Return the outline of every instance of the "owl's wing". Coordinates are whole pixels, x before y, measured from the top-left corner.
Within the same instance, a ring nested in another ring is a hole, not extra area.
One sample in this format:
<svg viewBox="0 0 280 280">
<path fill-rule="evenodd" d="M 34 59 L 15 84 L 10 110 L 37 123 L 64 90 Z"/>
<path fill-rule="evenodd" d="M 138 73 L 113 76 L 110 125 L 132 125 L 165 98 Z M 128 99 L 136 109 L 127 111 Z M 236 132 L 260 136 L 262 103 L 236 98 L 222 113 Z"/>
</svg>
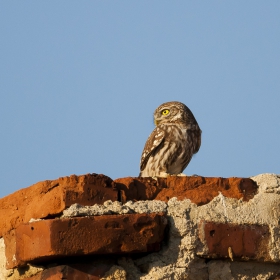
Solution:
<svg viewBox="0 0 280 280">
<path fill-rule="evenodd" d="M 198 152 L 200 148 L 201 144 L 201 135 L 202 131 L 198 128 L 194 133 L 196 139 L 197 139 L 194 151 L 194 154 Z"/>
<path fill-rule="evenodd" d="M 147 163 L 150 156 L 156 152 L 159 147 L 161 143 L 163 143 L 164 138 L 165 134 L 164 130 L 158 126 L 157 126 L 150 135 L 147 141 L 143 150 L 140 162 L 140 169 L 141 171 L 145 169 Z"/>
</svg>

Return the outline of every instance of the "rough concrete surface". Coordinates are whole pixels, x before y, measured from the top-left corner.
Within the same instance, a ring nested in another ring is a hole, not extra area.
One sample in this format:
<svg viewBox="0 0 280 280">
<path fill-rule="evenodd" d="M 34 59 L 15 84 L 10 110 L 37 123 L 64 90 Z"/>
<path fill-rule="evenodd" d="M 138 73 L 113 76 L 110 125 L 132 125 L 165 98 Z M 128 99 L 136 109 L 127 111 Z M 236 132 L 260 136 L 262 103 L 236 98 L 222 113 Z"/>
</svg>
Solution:
<svg viewBox="0 0 280 280">
<path fill-rule="evenodd" d="M 140 213 L 138 214 L 147 213 L 165 213 L 167 210 L 167 206 L 166 202 L 154 200 L 150 201 L 136 201 L 138 202 L 129 201 L 123 205 L 121 202 L 108 200 L 102 205 L 96 204 L 92 206 L 84 206 L 77 204 L 73 204 L 67 209 L 63 211 L 62 218 L 81 216 L 105 215 L 120 214 L 125 214 Z"/>
<path fill-rule="evenodd" d="M 250 224 L 267 225 L 271 233 L 271 238 L 268 247 L 268 251 L 272 262 L 279 262 L 280 240 L 278 223 L 280 214 L 280 196 L 278 195 L 280 188 L 280 176 L 272 174 L 262 174 L 251 178 L 259 185 L 259 191 L 254 198 L 246 202 L 242 200 L 224 197 L 221 193 L 208 204 L 200 206 L 192 203 L 188 200 L 179 201 L 175 198 L 169 200 L 167 210 L 167 215 L 169 220 L 170 228 L 168 240 L 165 246 L 160 252 L 151 254 L 141 258 L 136 259 L 124 258 L 119 258 L 119 266 L 124 268 L 127 273 L 127 279 L 139 279 L 143 280 L 162 279 L 229 279 L 258 279 L 274 279 L 280 272 L 280 264 L 253 262 L 242 262 L 227 260 L 214 260 L 206 263 L 206 261 L 198 256 L 206 249 L 200 242 L 198 238 L 198 225 L 201 220 L 213 221 L 221 223 Z"/>
<path fill-rule="evenodd" d="M 169 225 L 169 232 L 162 249 L 158 252 L 149 254 L 145 256 L 121 256 L 117 258 L 116 265 L 111 268 L 102 279 L 107 280 L 111 279 L 132 280 L 138 279 L 145 280 L 163 279 L 188 280 L 206 279 L 217 280 L 238 279 L 242 280 L 253 279 L 260 280 L 265 279 L 269 280 L 274 279 L 280 274 L 280 228 L 279 224 L 280 210 L 280 175 L 270 174 L 262 174 L 251 178 L 258 184 L 258 193 L 247 202 L 242 199 L 228 198 L 221 193 L 207 204 L 199 206 L 186 199 L 181 201 L 176 198 L 169 199 L 168 203 L 157 201 L 128 202 L 123 205 L 119 203 L 108 201 L 101 205 L 85 207 L 76 204 L 64 211 L 62 218 L 66 218 L 79 216 L 136 213 L 166 212 Z M 207 259 L 208 249 L 199 237 L 201 221 L 208 221 L 216 223 L 229 223 L 240 225 L 253 225 L 264 226 L 269 229 L 270 237 L 266 248 L 269 259 L 269 263 L 264 260 L 256 262 L 249 258 L 241 262 L 232 251 L 226 259 L 215 259 L 215 255 Z M 7 275 L 5 279 L 11 279 L 16 270 L 7 272 L 4 267 L 5 259 L 1 253 L 1 268 L 0 275 Z"/>
</svg>

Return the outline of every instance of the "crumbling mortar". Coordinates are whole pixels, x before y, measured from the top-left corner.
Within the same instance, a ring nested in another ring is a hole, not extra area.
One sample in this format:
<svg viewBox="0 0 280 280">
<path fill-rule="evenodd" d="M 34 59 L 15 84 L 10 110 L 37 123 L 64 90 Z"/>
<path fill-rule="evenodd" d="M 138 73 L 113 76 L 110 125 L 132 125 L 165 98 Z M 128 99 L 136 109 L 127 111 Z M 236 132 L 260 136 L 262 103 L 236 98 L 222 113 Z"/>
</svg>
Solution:
<svg viewBox="0 0 280 280">
<path fill-rule="evenodd" d="M 187 279 L 211 279 L 247 279 L 267 279 L 280 273 L 280 269 L 276 263 L 265 263 L 249 261 L 245 262 L 239 262 L 234 259 L 230 261 L 201 258 L 198 254 L 203 245 L 198 237 L 199 231 L 199 224 L 201 220 L 220 223 L 233 223 L 239 225 L 249 224 L 268 225 L 271 238 L 267 248 L 272 262 L 280 262 L 280 235 L 279 222 L 280 188 L 280 175 L 262 174 L 251 178 L 259 185 L 259 191 L 251 200 L 245 201 L 226 197 L 221 193 L 207 204 L 198 206 L 187 199 L 180 201 L 173 197 L 166 203 L 162 201 L 141 201 L 135 202 L 129 201 L 123 204 L 119 202 L 106 201 L 101 205 L 89 206 L 73 205 L 64 211 L 60 218 L 96 215 L 116 215 L 140 213 L 165 213 L 170 227 L 168 234 L 168 241 L 159 252 L 135 259 L 119 257 L 114 272 L 124 269 L 127 273 L 124 279 L 139 279 L 143 280 L 154 279 L 176 279 L 180 280 Z"/>
</svg>

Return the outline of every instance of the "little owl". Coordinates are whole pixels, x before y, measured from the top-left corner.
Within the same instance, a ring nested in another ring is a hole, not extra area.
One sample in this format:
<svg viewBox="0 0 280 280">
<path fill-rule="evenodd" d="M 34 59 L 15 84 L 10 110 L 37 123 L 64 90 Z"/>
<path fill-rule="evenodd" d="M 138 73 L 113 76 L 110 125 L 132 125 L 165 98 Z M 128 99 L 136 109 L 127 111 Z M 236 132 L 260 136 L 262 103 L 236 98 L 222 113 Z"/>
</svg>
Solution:
<svg viewBox="0 0 280 280">
<path fill-rule="evenodd" d="M 152 177 L 156 176 L 161 177 L 166 177 L 169 175 L 178 175 L 187 167 L 193 155 L 198 152 L 201 144 L 201 131 L 197 122 L 194 116 L 188 107 L 182 103 L 173 101 L 165 103 L 159 106 L 154 113 L 154 122 L 156 127 L 150 135 L 143 150 L 140 163 L 140 177 Z"/>
</svg>

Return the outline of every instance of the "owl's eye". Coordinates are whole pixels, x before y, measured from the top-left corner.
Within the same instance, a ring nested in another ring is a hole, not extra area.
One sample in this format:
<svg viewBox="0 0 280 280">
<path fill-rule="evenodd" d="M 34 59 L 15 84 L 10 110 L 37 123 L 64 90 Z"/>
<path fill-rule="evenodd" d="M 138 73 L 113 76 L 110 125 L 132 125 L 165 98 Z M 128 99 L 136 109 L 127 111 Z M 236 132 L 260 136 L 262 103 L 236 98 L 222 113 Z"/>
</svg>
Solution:
<svg viewBox="0 0 280 280">
<path fill-rule="evenodd" d="M 166 109 L 162 111 L 162 115 L 168 115 L 170 111 L 167 109 Z"/>
</svg>

